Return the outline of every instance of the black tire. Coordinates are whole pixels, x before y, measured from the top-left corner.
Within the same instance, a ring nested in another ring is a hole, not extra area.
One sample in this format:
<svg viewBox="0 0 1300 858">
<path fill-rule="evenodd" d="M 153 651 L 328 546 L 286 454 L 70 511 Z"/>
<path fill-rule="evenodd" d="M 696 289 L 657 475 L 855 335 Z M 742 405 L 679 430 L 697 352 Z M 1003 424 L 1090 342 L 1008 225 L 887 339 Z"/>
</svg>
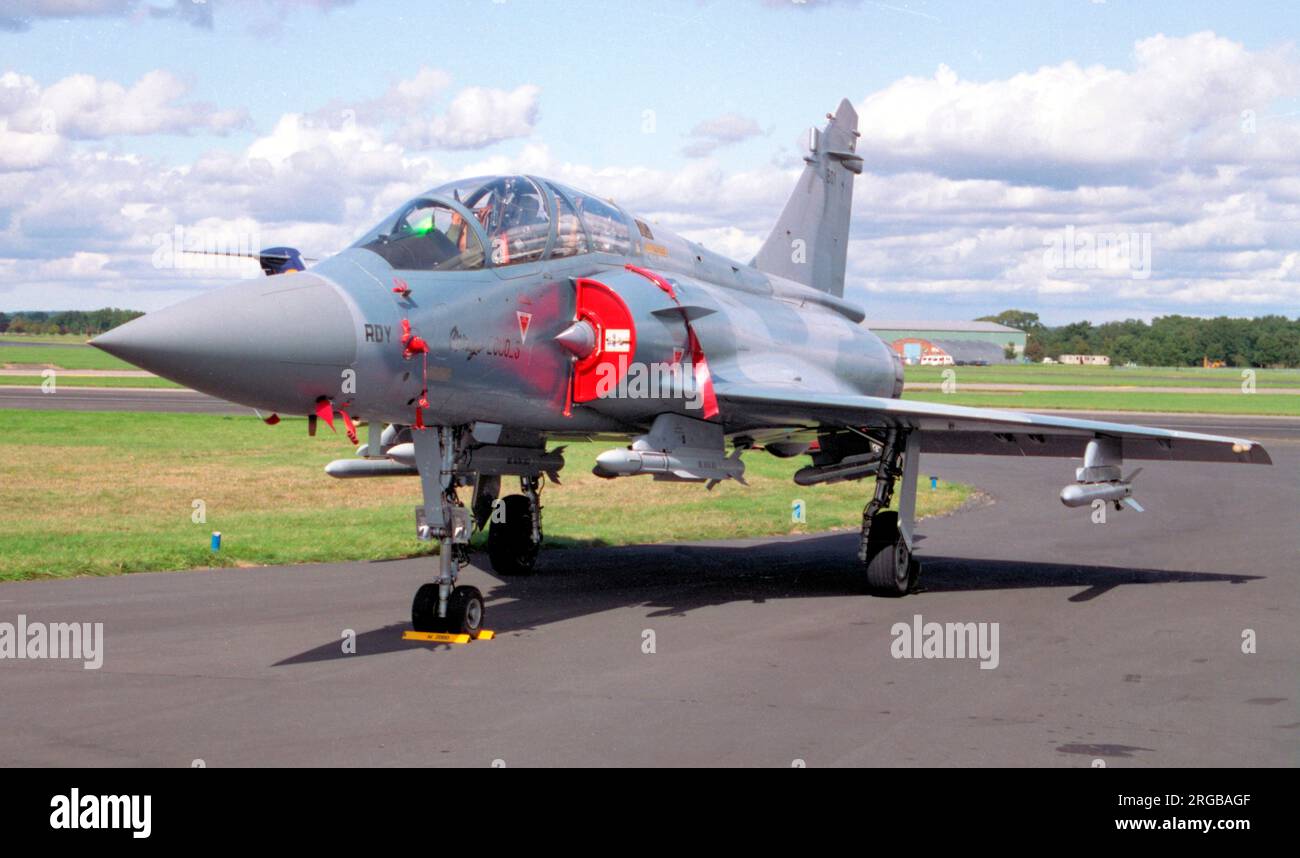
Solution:
<svg viewBox="0 0 1300 858">
<path fill-rule="evenodd" d="M 473 635 L 482 629 L 486 611 L 482 594 L 476 587 L 465 585 L 454 588 L 448 603 L 444 631 L 454 634 L 463 633 Z"/>
<path fill-rule="evenodd" d="M 439 597 L 439 586 L 435 583 L 426 583 L 418 589 L 412 604 L 412 625 L 415 631 L 428 632 L 442 632 L 443 620 L 437 616 L 437 612 Z"/>
<path fill-rule="evenodd" d="M 532 540 L 532 514 L 529 499 L 523 495 L 511 495 L 503 498 L 504 521 L 494 521 L 490 524 L 488 536 L 488 555 L 493 570 L 501 575 L 530 575 L 534 570 L 540 548 L 540 543 Z"/>
<path fill-rule="evenodd" d="M 914 587 L 919 570 L 919 563 L 911 557 L 899 529 L 897 511 L 881 511 L 873 517 L 869 531 L 865 567 L 866 588 L 870 594 L 894 598 L 905 595 Z"/>
</svg>

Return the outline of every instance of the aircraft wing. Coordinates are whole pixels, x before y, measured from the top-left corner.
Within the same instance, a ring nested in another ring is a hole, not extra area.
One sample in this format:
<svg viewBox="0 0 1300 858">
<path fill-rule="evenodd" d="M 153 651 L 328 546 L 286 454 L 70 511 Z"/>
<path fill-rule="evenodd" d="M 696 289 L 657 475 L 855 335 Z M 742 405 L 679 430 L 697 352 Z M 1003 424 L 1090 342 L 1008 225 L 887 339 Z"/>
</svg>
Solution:
<svg viewBox="0 0 1300 858">
<path fill-rule="evenodd" d="M 905 428 L 921 430 L 922 450 L 934 453 L 1061 457 L 1082 458 L 1086 440 L 1097 436 L 1122 439 L 1124 458 L 1272 464 L 1267 451 L 1257 442 L 1245 439 L 1071 417 L 847 394 L 809 394 L 793 387 L 718 384 L 715 390 L 721 413 L 731 421 L 753 420 L 768 424 L 809 425 L 830 428 Z"/>
</svg>

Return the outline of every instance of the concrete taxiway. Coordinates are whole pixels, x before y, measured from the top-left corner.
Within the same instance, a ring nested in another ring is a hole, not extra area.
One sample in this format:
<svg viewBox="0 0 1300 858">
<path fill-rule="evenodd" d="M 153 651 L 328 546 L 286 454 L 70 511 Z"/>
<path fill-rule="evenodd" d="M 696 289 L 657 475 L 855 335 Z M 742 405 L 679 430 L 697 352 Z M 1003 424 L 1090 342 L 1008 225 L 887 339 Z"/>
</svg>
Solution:
<svg viewBox="0 0 1300 858">
<path fill-rule="evenodd" d="M 505 580 L 473 567 L 463 577 L 486 591 L 496 640 L 451 647 L 402 642 L 412 593 L 432 573 L 429 559 L 170 573 L 0 584 L 0 622 L 103 622 L 104 666 L 86 671 L 80 661 L 0 660 L 0 694 L 6 718 L 0 740 L 2 765 L 355 765 L 676 765 L 831 766 L 856 765 L 1175 766 L 1300 765 L 1300 622 L 1300 420 L 1181 416 L 1145 422 L 1256 437 L 1273 453 L 1273 467 L 1147 462 L 1136 486 L 1147 513 L 1111 512 L 1103 525 L 1055 500 L 1076 463 L 1042 459 L 925 456 L 923 472 L 979 485 L 988 498 L 971 509 L 920 524 L 923 592 L 899 600 L 877 599 L 853 593 L 854 533 L 717 543 L 549 551 L 535 577 Z M 923 622 L 999 623 L 998 667 L 981 670 L 976 660 L 894 659 L 892 626 Z M 816 523 L 816 489 L 805 489 L 810 518 Z M 343 651 L 348 631 L 355 633 L 356 654 Z M 1243 653 L 1243 636 L 1255 639 L 1255 653 Z"/>
</svg>

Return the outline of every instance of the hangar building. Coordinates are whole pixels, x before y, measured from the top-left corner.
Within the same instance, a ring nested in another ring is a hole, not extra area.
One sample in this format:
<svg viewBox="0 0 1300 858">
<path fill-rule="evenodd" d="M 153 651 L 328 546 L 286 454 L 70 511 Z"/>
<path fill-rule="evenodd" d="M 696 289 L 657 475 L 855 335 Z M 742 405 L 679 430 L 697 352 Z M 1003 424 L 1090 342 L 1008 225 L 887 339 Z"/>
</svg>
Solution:
<svg viewBox="0 0 1300 858">
<path fill-rule="evenodd" d="M 925 322 L 921 321 L 881 321 L 868 324 L 871 330 L 903 356 L 905 363 L 918 363 L 926 355 L 947 354 L 958 364 L 981 362 L 1000 364 L 1017 362 L 1023 355 L 1028 335 L 1023 331 L 992 322 L 966 321 Z M 1006 359 L 1005 350 L 1008 345 L 1013 347 L 1018 358 L 1014 361 Z"/>
</svg>

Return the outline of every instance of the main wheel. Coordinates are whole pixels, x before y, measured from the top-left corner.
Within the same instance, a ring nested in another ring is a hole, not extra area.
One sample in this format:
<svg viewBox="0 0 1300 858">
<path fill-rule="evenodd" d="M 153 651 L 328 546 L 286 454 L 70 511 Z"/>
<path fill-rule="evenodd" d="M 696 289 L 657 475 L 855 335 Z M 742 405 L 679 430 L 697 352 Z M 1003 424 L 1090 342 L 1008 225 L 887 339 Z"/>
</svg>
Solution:
<svg viewBox="0 0 1300 858">
<path fill-rule="evenodd" d="M 412 625 L 414 630 L 424 632 L 438 632 L 442 631 L 441 625 L 443 621 L 437 615 L 439 596 L 439 586 L 435 583 L 426 583 L 418 589 L 412 604 Z"/>
<path fill-rule="evenodd" d="M 866 586 L 869 592 L 875 595 L 894 597 L 903 596 L 911 590 L 919 573 L 919 563 L 912 558 L 899 529 L 897 511 L 883 511 L 875 514 L 870 524 L 865 567 Z"/>
<path fill-rule="evenodd" d="M 465 585 L 454 588 L 448 603 L 444 631 L 451 633 L 475 634 L 481 629 L 485 612 L 485 607 L 482 595 L 476 587 Z"/>
<path fill-rule="evenodd" d="M 488 535 L 488 554 L 493 570 L 502 575 L 526 575 L 533 573 L 541 542 L 532 539 L 532 511 L 529 499 L 523 495 L 511 495 L 503 498 L 504 520 L 491 522 Z"/>
</svg>

